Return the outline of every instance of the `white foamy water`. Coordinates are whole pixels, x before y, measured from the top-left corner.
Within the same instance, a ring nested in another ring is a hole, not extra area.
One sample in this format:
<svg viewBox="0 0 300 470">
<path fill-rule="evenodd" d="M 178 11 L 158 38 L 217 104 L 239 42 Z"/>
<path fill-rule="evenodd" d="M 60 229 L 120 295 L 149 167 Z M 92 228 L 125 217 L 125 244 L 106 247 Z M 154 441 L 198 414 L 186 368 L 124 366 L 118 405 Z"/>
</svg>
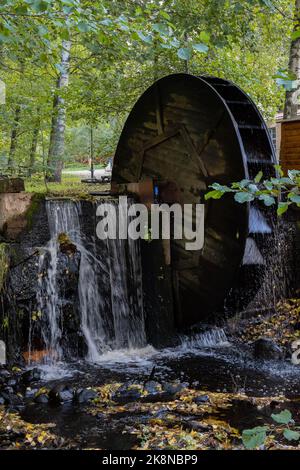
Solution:
<svg viewBox="0 0 300 470">
<path fill-rule="evenodd" d="M 51 239 L 40 255 L 39 264 L 39 277 L 37 293 L 38 307 L 43 316 L 42 337 L 46 348 L 49 352 L 48 360 L 54 364 L 65 358 L 66 346 L 68 339 L 63 329 L 65 321 L 63 307 L 65 300 L 59 288 L 60 277 L 62 274 L 59 270 L 60 254 L 59 235 L 63 234 L 68 236 L 80 254 L 78 286 L 78 314 L 80 318 L 80 329 L 87 347 L 87 355 L 86 359 L 90 362 L 102 362 L 102 355 L 114 350 L 133 350 L 146 346 L 146 340 L 143 309 L 139 241 L 131 240 L 108 240 L 102 242 L 100 251 L 95 241 L 87 240 L 82 230 L 81 223 L 82 216 L 80 203 L 69 201 L 52 201 L 47 202 L 46 206 L 50 229 Z M 125 224 L 126 208 L 119 208 L 116 203 L 115 207 L 119 214 L 120 224 Z"/>
</svg>

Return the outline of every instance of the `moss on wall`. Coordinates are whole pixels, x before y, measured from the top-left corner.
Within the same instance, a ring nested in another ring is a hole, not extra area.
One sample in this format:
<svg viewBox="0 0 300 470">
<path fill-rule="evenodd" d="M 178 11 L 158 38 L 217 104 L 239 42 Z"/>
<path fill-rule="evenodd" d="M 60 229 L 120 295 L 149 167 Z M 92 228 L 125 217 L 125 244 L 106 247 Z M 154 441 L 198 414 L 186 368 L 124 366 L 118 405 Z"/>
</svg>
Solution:
<svg viewBox="0 0 300 470">
<path fill-rule="evenodd" d="M 9 262 L 8 247 L 6 243 L 0 243 L 0 293 L 3 291 L 7 274 L 9 267 Z"/>
<path fill-rule="evenodd" d="M 25 219 L 26 217 L 27 224 L 26 229 L 31 229 L 33 225 L 34 217 L 37 212 L 39 208 L 41 203 L 45 200 L 45 195 L 40 193 L 36 193 L 32 195 L 31 201 L 30 205 L 25 214 Z"/>
</svg>

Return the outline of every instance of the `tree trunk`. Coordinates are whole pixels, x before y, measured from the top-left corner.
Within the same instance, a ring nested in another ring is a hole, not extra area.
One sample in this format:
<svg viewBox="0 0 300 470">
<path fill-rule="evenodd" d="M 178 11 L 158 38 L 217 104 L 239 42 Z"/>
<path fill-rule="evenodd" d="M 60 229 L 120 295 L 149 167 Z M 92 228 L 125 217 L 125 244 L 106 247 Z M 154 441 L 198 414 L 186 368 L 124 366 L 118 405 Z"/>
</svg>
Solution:
<svg viewBox="0 0 300 470">
<path fill-rule="evenodd" d="M 185 63 L 184 69 L 184 71 L 187 75 L 189 72 L 189 62 L 188 60 L 184 60 L 184 65 Z M 185 32 L 184 34 L 185 46 L 186 48 L 188 45 L 188 34 Z"/>
<path fill-rule="evenodd" d="M 55 94 L 53 102 L 53 108 L 48 156 L 47 163 L 47 177 L 48 181 L 61 182 L 61 174 L 63 166 L 64 150 L 64 140 L 66 116 L 65 101 L 59 92 L 68 85 L 71 42 L 69 41 L 62 41 L 62 51 L 60 67 L 60 73 L 57 81 Z"/>
<path fill-rule="evenodd" d="M 21 109 L 20 105 L 17 105 L 15 111 L 14 121 L 13 121 L 11 133 L 10 146 L 8 161 L 8 168 L 12 169 L 14 165 L 15 161 L 15 155 L 17 146 L 18 130 L 20 121 Z"/>
<path fill-rule="evenodd" d="M 289 119 L 297 117 L 297 113 L 299 104 L 300 86 L 300 37 L 292 41 L 290 49 L 289 64 L 289 70 L 294 73 L 298 81 L 297 88 L 286 92 L 285 106 L 284 111 L 284 119 Z M 295 0 L 294 23 L 294 32 L 300 28 L 300 0 Z"/>
<path fill-rule="evenodd" d="M 39 115 L 40 111 L 40 108 L 37 108 L 37 118 L 35 126 L 33 130 L 31 146 L 30 150 L 29 161 L 29 174 L 30 176 L 33 172 L 35 164 L 38 139 L 40 128 L 40 119 Z"/>
</svg>

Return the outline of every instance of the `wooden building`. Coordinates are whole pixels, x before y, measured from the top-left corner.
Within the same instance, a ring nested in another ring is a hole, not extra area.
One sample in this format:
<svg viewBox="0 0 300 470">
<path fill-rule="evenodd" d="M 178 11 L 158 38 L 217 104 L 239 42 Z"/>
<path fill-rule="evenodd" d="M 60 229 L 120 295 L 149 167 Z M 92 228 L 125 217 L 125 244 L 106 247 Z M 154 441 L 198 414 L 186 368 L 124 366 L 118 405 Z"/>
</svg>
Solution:
<svg viewBox="0 0 300 470">
<path fill-rule="evenodd" d="M 283 169 L 286 173 L 288 169 L 295 169 L 300 170 L 300 118 L 296 118 L 294 119 L 286 120 L 282 120 L 280 123 L 281 136 L 280 143 L 280 163 Z"/>
<path fill-rule="evenodd" d="M 297 118 L 289 119 L 283 119 L 282 114 L 277 116 L 276 123 L 268 126 L 272 141 L 276 151 L 277 160 L 281 165 L 286 174 L 288 169 L 295 169 L 300 170 L 300 114 Z"/>
</svg>

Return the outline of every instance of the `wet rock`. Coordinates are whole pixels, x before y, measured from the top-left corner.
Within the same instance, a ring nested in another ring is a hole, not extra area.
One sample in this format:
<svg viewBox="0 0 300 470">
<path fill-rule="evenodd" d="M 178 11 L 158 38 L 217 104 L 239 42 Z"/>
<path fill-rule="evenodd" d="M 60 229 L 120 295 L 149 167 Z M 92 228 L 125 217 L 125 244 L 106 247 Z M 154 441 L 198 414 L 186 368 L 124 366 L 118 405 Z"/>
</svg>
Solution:
<svg viewBox="0 0 300 470">
<path fill-rule="evenodd" d="M 206 403 L 207 404 L 211 403 L 210 402 L 210 399 L 208 395 L 200 395 L 196 397 L 195 397 L 193 401 L 197 404 L 201 405 Z"/>
<path fill-rule="evenodd" d="M 300 329 L 300 322 L 296 322 L 293 326 L 294 330 L 299 331 Z"/>
<path fill-rule="evenodd" d="M 154 394 L 161 393 L 162 391 L 162 387 L 160 383 L 156 381 L 151 380 L 151 381 L 146 382 L 146 383 L 144 386 L 144 390 L 150 394 Z"/>
<path fill-rule="evenodd" d="M 185 389 L 188 385 L 187 383 L 178 383 L 174 382 L 176 383 L 167 383 L 163 385 L 164 392 L 170 396 L 172 396 L 174 397 Z"/>
<path fill-rule="evenodd" d="M 266 338 L 260 338 L 254 342 L 254 356 L 256 359 L 265 360 L 278 360 L 283 359 L 284 355 L 282 350 L 272 339 Z"/>
<path fill-rule="evenodd" d="M 75 244 L 70 240 L 69 236 L 65 233 L 60 233 L 58 236 L 58 241 L 60 248 L 60 250 L 61 252 L 70 256 L 76 253 L 77 249 Z"/>
<path fill-rule="evenodd" d="M 78 389 L 75 393 L 74 397 L 74 401 L 77 403 L 82 404 L 87 403 L 97 397 L 97 393 L 91 389 Z"/>
<path fill-rule="evenodd" d="M 120 404 L 123 404 L 139 400 L 142 398 L 142 393 L 143 389 L 142 386 L 141 386 L 134 384 L 123 384 L 112 396 L 112 400 Z"/>
<path fill-rule="evenodd" d="M 72 401 L 74 396 L 74 392 L 72 388 L 71 389 L 68 385 L 60 384 L 50 390 L 49 395 L 49 401 L 50 401 L 57 404 L 64 403 Z"/>
<path fill-rule="evenodd" d="M 212 431 L 213 427 L 211 425 L 199 422 L 195 420 L 187 420 L 182 423 L 182 424 L 185 429 L 188 429 L 196 431 L 201 433 L 204 432 Z"/>
<path fill-rule="evenodd" d="M 41 372 L 38 368 L 34 368 L 24 372 L 21 376 L 22 382 L 25 384 L 29 384 L 40 380 L 41 378 Z"/>
<path fill-rule="evenodd" d="M 23 398 L 20 396 L 10 392 L 6 390 L 1 392 L 1 396 L 4 401 L 5 404 L 10 405 L 22 405 L 23 403 Z"/>
<path fill-rule="evenodd" d="M 4 405 L 5 404 L 5 400 L 0 394 L 0 405 Z"/>
<path fill-rule="evenodd" d="M 43 394 L 40 394 L 36 396 L 35 395 L 34 402 L 36 403 L 43 404 L 47 404 L 49 402 L 49 398 L 47 394 L 45 393 L 41 393 Z"/>
<path fill-rule="evenodd" d="M 17 386 L 18 382 L 15 378 L 12 378 L 8 380 L 7 383 L 8 386 L 13 387 L 13 388 Z"/>
<path fill-rule="evenodd" d="M 6 378 L 11 376 L 11 374 L 8 370 L 4 368 L 0 368 L 0 377 L 2 378 Z"/>
<path fill-rule="evenodd" d="M 35 396 L 37 394 L 38 390 L 39 389 L 32 389 L 29 387 L 27 387 L 25 391 L 25 397 L 27 398 L 31 398 Z"/>
<path fill-rule="evenodd" d="M 173 400 L 186 388 L 187 384 L 181 383 L 166 383 L 162 385 L 158 382 L 152 381 L 145 385 L 144 389 L 146 393 L 142 398 L 142 401 L 149 402 L 164 402 Z"/>
</svg>

